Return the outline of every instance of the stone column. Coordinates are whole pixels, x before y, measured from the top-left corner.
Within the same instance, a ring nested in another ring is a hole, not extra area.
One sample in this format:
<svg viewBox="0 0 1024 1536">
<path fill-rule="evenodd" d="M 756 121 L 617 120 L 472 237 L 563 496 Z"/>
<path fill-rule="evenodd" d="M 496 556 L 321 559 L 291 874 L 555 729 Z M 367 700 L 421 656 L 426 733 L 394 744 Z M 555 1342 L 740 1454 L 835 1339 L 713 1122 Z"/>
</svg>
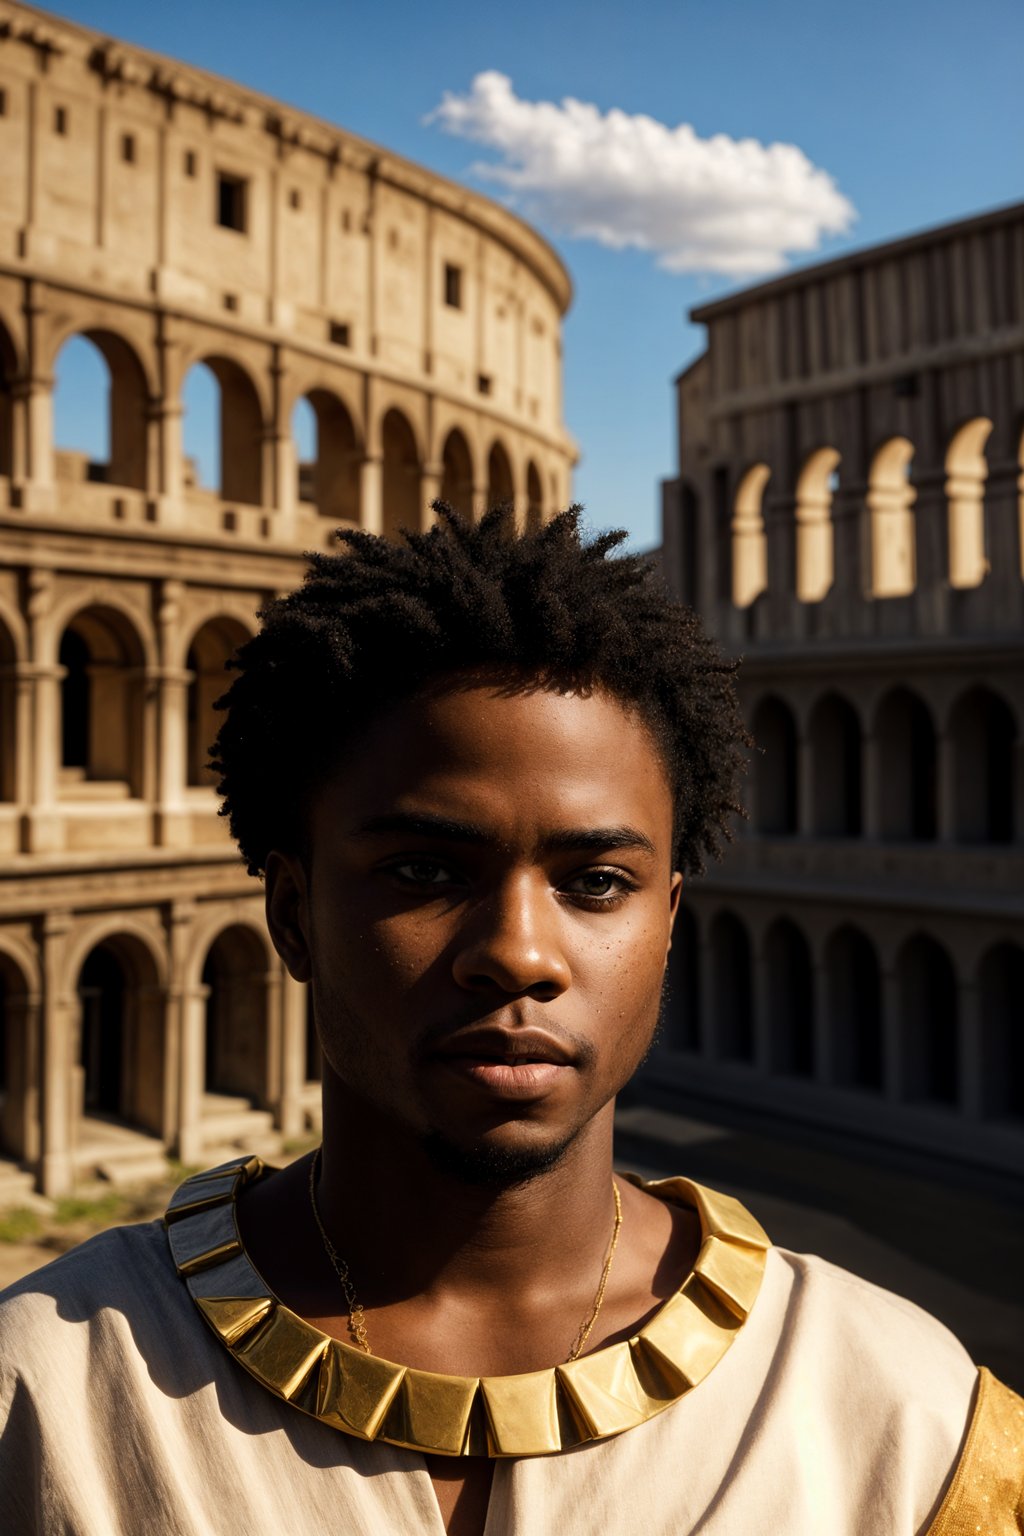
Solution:
<svg viewBox="0 0 1024 1536">
<path fill-rule="evenodd" d="M 955 741 L 947 730 L 937 736 L 936 746 L 937 784 L 937 836 L 939 841 L 946 843 L 956 842 L 956 756 Z"/>
<path fill-rule="evenodd" d="M 815 833 L 815 771 L 816 767 L 813 743 L 804 730 L 800 731 L 797 746 L 797 832 L 802 837 L 812 837 Z"/>
<path fill-rule="evenodd" d="M 882 792 L 880 754 L 878 739 L 874 734 L 865 734 L 862 739 L 863 784 L 862 788 L 863 806 L 863 835 L 867 841 L 879 841 L 882 834 Z"/>
<path fill-rule="evenodd" d="M 13 802 L 24 811 L 31 799 L 33 758 L 32 750 L 33 708 L 35 670 L 30 663 L 18 662 L 9 668 L 13 679 L 14 703 L 14 758 L 10 770 L 10 789 Z"/>
<path fill-rule="evenodd" d="M 918 633 L 940 635 L 948 632 L 949 614 L 949 536 L 945 472 L 941 468 L 916 475 L 917 494 L 913 506 L 915 538 L 915 575 L 914 602 Z"/>
<path fill-rule="evenodd" d="M 204 1073 L 206 1005 L 211 989 L 203 984 L 189 985 L 182 984 L 177 995 L 179 1047 L 178 1070 L 176 1147 L 179 1160 L 187 1166 L 200 1165 L 203 1159 L 202 1108 Z"/>
<path fill-rule="evenodd" d="M 158 642 L 161 665 L 150 674 L 156 689 L 156 747 L 154 840 L 158 846 L 185 846 L 190 838 L 186 801 L 187 717 L 187 691 L 193 673 L 173 665 L 177 655 L 176 644 L 181 617 L 184 586 L 177 580 L 162 583 L 158 608 Z"/>
<path fill-rule="evenodd" d="M 43 917 L 41 925 L 41 953 L 43 977 L 41 1048 L 41 1112 L 38 1187 L 43 1194 L 53 1197 L 69 1192 L 74 1182 L 72 1150 L 79 1108 L 75 1100 L 76 1075 L 74 1071 L 75 997 L 65 991 L 64 971 L 66 938 L 70 925 L 68 914 L 61 912 L 49 912 Z"/>
<path fill-rule="evenodd" d="M 753 1062 L 758 1073 L 765 1077 L 771 1074 L 773 1063 L 773 1042 L 771 1038 L 771 1022 L 769 1014 L 768 967 L 764 953 L 762 940 L 759 936 L 755 943 L 752 939 L 753 955 L 753 968 L 751 994 L 751 1023 L 753 1043 Z"/>
<path fill-rule="evenodd" d="M 383 462 L 380 456 L 367 456 L 361 460 L 359 468 L 360 488 L 361 525 L 364 531 L 376 534 L 383 533 Z"/>
</svg>

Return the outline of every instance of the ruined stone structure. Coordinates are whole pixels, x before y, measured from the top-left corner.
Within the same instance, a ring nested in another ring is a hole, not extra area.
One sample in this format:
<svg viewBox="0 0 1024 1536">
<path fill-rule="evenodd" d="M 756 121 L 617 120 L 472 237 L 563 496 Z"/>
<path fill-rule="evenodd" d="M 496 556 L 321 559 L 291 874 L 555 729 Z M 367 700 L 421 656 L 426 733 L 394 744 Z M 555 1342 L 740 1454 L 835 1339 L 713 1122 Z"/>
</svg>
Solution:
<svg viewBox="0 0 1024 1536">
<path fill-rule="evenodd" d="M 678 379 L 679 476 L 664 486 L 664 557 L 667 576 L 742 663 L 741 696 L 756 748 L 746 786 L 748 818 L 727 858 L 687 892 L 674 949 L 672 1026 L 646 1072 L 648 1085 L 824 1124 L 995 1167 L 1023 1166 L 1024 1120 L 1024 204 L 834 260 L 695 310 L 708 330 L 708 350 Z"/>
<path fill-rule="evenodd" d="M 51 1194 L 69 1189 L 78 1171 L 137 1169 L 171 1151 L 190 1164 L 238 1136 L 297 1135 L 316 1113 L 318 1068 L 304 991 L 289 980 L 267 941 L 260 888 L 245 874 L 220 819 L 205 764 L 228 655 L 253 630 L 256 607 L 301 579 L 303 549 L 329 547 L 338 524 L 386 533 L 427 525 L 438 494 L 467 512 L 510 499 L 524 524 L 537 525 L 568 501 L 574 450 L 561 421 L 560 328 L 571 287 L 557 256 L 531 229 L 499 206 L 331 126 L 229 83 L 19 5 L 0 4 L 0 994 L 0 1198 L 23 1181 Z M 55 449 L 52 427 L 55 360 L 71 337 L 89 338 L 109 369 L 109 453 L 104 463 Z M 219 385 L 221 483 L 202 489 L 183 451 L 182 404 L 186 376 L 204 362 Z M 298 463 L 292 413 L 303 399 L 316 417 L 315 457 Z"/>
</svg>

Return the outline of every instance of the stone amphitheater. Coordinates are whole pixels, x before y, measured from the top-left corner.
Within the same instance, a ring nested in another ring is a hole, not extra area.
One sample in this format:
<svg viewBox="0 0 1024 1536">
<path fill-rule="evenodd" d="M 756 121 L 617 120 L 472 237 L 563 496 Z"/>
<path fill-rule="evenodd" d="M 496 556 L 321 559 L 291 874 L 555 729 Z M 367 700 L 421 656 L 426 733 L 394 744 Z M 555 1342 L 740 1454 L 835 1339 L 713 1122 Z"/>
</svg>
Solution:
<svg viewBox="0 0 1024 1536">
<path fill-rule="evenodd" d="M 548 244 L 507 210 L 331 125 L 221 79 L 19 4 L 0 3 L 0 774 L 0 1201 L 32 1189 L 55 1196 L 90 1174 L 125 1179 L 164 1169 L 167 1153 L 194 1164 L 241 1140 L 257 1150 L 303 1135 L 319 1114 L 318 1058 L 304 989 L 289 979 L 266 938 L 260 893 L 230 846 L 205 765 L 226 656 L 253 630 L 257 607 L 301 579 L 303 550 L 329 547 L 338 525 L 387 534 L 428 525 L 436 496 L 472 514 L 493 501 L 513 501 L 523 526 L 537 526 L 568 501 L 575 450 L 561 417 L 561 321 L 572 296 L 566 271 Z M 62 347 L 88 341 L 106 372 L 109 448 L 104 459 L 58 449 L 53 438 L 55 381 Z M 202 486 L 184 450 L 183 414 L 190 372 L 199 366 L 215 380 L 220 451 L 219 483 Z M 297 448 L 296 408 L 313 421 L 312 451 Z"/>
</svg>

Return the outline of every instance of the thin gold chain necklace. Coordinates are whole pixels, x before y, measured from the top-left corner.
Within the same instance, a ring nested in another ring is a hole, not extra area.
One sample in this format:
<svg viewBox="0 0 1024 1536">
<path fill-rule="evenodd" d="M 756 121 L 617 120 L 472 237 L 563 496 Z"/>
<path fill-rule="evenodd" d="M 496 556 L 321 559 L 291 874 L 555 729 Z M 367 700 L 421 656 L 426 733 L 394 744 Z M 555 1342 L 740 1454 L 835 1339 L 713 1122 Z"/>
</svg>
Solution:
<svg viewBox="0 0 1024 1536">
<path fill-rule="evenodd" d="M 321 1161 L 322 1147 L 318 1147 L 309 1164 L 309 1195 L 312 1212 L 326 1253 L 339 1279 L 348 1307 L 348 1330 L 356 1346 L 368 1355 L 372 1354 L 366 1330 L 364 1310 L 356 1295 L 347 1264 L 337 1252 L 326 1231 L 320 1215 L 316 1195 L 317 1172 Z M 602 1305 L 622 1225 L 622 1210 L 620 1192 L 613 1177 L 612 1186 L 615 1208 L 613 1232 L 592 1308 L 580 1328 L 566 1363 L 574 1362 L 581 1354 L 595 1324 Z"/>
</svg>

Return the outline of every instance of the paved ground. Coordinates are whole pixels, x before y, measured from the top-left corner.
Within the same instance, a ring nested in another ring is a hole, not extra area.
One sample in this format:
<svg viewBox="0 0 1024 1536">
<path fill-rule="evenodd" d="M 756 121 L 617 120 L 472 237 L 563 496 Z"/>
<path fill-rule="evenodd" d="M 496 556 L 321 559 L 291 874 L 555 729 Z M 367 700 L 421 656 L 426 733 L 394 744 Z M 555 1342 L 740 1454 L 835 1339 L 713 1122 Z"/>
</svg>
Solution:
<svg viewBox="0 0 1024 1536">
<path fill-rule="evenodd" d="M 777 1244 L 798 1251 L 816 1253 L 886 1288 L 911 1299 L 948 1324 L 973 1357 L 1018 1391 L 1024 1392 L 1024 1206 L 1009 1180 L 979 1180 L 951 1170 L 938 1177 L 926 1167 L 886 1167 L 882 1154 L 830 1138 L 827 1145 L 774 1129 L 733 1127 L 648 1107 L 627 1106 L 618 1113 L 617 1164 L 653 1176 L 683 1174 L 738 1197 L 751 1209 Z"/>
</svg>

